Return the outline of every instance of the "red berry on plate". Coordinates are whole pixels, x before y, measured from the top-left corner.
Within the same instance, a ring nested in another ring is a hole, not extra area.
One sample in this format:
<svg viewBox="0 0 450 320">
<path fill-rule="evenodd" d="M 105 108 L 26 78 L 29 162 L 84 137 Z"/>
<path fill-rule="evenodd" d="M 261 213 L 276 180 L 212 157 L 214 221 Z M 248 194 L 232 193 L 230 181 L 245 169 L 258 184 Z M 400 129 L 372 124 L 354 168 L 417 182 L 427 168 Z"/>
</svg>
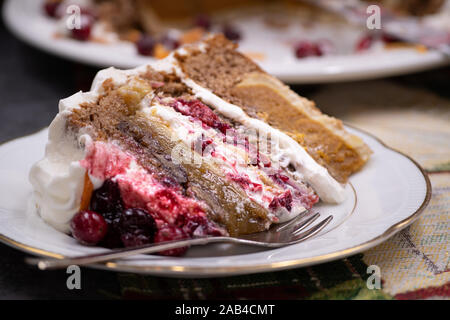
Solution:
<svg viewBox="0 0 450 320">
<path fill-rule="evenodd" d="M 361 37 L 356 44 L 355 50 L 358 52 L 364 51 L 369 49 L 372 45 L 374 40 L 373 36 L 369 35 L 364 35 L 366 36 Z"/>
<path fill-rule="evenodd" d="M 70 225 L 73 237 L 80 242 L 87 245 L 94 245 L 100 242 L 106 235 L 108 226 L 103 216 L 93 211 L 79 211 L 72 219 Z"/>
<path fill-rule="evenodd" d="M 98 245 L 109 248 L 118 248 L 124 246 L 121 238 L 120 227 L 121 212 L 114 212 L 112 213 L 102 213 L 102 217 L 103 216 L 108 226 L 106 235 Z"/>
<path fill-rule="evenodd" d="M 398 41 L 401 41 L 396 37 L 389 34 L 383 32 L 381 37 L 384 43 L 400 42 Z"/>
<path fill-rule="evenodd" d="M 94 20 L 92 16 L 83 14 L 80 17 L 80 24 L 79 28 L 75 28 L 71 30 L 72 37 L 77 40 L 84 41 L 88 40 L 90 36 L 92 27 Z"/>
<path fill-rule="evenodd" d="M 238 41 L 241 39 L 241 35 L 239 31 L 234 27 L 230 25 L 224 25 L 222 31 L 225 37 L 229 40 L 234 41 Z"/>
<path fill-rule="evenodd" d="M 152 56 L 154 52 L 154 48 L 156 44 L 156 40 L 152 37 L 148 35 L 143 35 L 136 43 L 136 47 L 139 54 L 147 56 Z"/>
<path fill-rule="evenodd" d="M 204 138 L 202 141 L 202 154 L 206 154 L 204 155 L 211 153 L 212 150 L 214 150 L 213 141 L 213 140 L 208 138 L 208 139 L 205 140 Z M 208 149 L 205 153 L 205 150 L 208 146 Z"/>
<path fill-rule="evenodd" d="M 211 26 L 211 22 L 210 17 L 204 14 L 198 14 L 194 21 L 194 26 L 202 28 L 206 30 L 210 30 Z"/>
<path fill-rule="evenodd" d="M 312 56 L 321 56 L 324 54 L 323 53 L 320 47 L 316 44 L 312 42 L 306 41 L 300 41 L 295 47 L 295 53 L 296 57 L 300 59 Z"/>
<path fill-rule="evenodd" d="M 58 1 L 46 1 L 43 6 L 45 12 L 48 17 L 54 18 L 58 18 L 58 9 L 60 6 L 60 2 Z"/>
<path fill-rule="evenodd" d="M 120 218 L 120 227 L 121 239 L 125 247 L 131 247 L 138 246 L 150 243 L 153 241 L 153 238 L 156 231 L 156 224 L 152 216 L 145 210 L 137 208 L 130 208 L 125 210 L 122 214 Z"/>
</svg>

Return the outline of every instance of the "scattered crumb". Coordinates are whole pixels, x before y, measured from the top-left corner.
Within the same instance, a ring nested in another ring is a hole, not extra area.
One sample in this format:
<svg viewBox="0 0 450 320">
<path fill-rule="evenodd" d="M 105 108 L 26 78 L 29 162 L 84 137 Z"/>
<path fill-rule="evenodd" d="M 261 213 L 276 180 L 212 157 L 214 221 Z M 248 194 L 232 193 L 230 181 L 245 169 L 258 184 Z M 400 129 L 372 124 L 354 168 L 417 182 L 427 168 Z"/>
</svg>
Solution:
<svg viewBox="0 0 450 320">
<path fill-rule="evenodd" d="M 244 55 L 253 60 L 260 61 L 262 61 L 266 59 L 266 58 L 265 54 L 258 52 L 244 52 Z"/>
</svg>

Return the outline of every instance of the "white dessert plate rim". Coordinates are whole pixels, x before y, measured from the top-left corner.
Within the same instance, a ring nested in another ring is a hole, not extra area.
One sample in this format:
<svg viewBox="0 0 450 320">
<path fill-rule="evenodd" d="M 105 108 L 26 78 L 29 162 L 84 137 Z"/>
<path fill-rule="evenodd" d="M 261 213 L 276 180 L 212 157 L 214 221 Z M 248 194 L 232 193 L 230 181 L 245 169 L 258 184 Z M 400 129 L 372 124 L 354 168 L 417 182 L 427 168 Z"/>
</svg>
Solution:
<svg viewBox="0 0 450 320">
<path fill-rule="evenodd" d="M 169 257 L 141 256 L 116 262 L 94 265 L 92 267 L 101 269 L 175 277 L 213 277 L 274 271 L 312 265 L 342 258 L 364 251 L 384 241 L 416 220 L 429 202 L 431 195 L 431 184 L 424 170 L 410 157 L 387 146 L 377 138 L 359 129 L 346 125 L 347 129 L 361 136 L 380 157 L 373 157 L 365 168 L 350 179 L 357 192 L 359 188 L 363 189 L 358 196 L 356 212 L 332 230 L 326 230 L 315 238 L 300 244 L 278 249 L 228 255 L 221 257 L 185 257 L 177 258 Z M 54 232 L 53 251 L 32 239 L 34 232 L 45 232 L 39 227 L 32 232 L 22 226 L 25 220 L 15 219 L 21 217 L 22 212 L 4 209 L 5 203 L 10 200 L 7 195 L 0 198 L 0 241 L 19 250 L 35 255 L 59 258 L 64 257 L 63 248 L 58 246 L 61 237 L 67 236 L 47 226 L 46 232 Z M 12 161 L 20 162 L 18 157 L 27 156 L 27 152 L 34 153 L 29 149 L 42 150 L 46 141 L 46 129 L 32 135 L 17 139 L 0 145 L 0 165 L 13 167 Z M 391 187 L 396 196 L 393 205 L 399 208 L 395 213 L 383 210 L 376 198 L 367 198 L 367 188 L 374 193 L 377 189 L 370 190 L 372 182 L 378 189 L 380 175 L 384 181 L 383 189 Z M 399 172 L 398 178 L 388 176 L 388 171 L 383 175 L 379 169 L 387 165 L 385 157 L 392 156 L 391 162 L 399 161 L 399 165 L 393 169 L 399 171 L 403 167 L 410 171 Z M 7 175 L 4 171 L 0 173 L 7 183 L 0 191 L 1 194 L 7 189 L 16 190 L 13 185 L 18 182 Z M 16 187 L 21 188 L 30 188 L 28 181 L 19 180 Z M 337 249 L 326 250 L 320 246 L 337 242 Z M 405 178 L 404 185 L 399 187 L 395 185 L 401 176 Z M 29 154 L 28 157 L 39 159 L 42 154 L 35 155 Z M 76 249 L 86 248 L 74 243 Z M 24 170 L 23 165 L 18 164 L 18 170 Z M 18 197 L 17 201 L 22 202 L 27 200 Z M 203 250 L 222 250 L 219 248 L 211 248 Z M 371 209 L 376 215 L 370 215 Z M 406 194 L 401 194 L 404 187 Z M 409 183 L 412 189 L 407 189 Z"/>
<path fill-rule="evenodd" d="M 386 49 L 368 54 L 357 54 L 311 58 L 300 60 L 289 57 L 279 57 L 276 52 L 268 52 L 272 58 L 261 61 L 260 64 L 263 69 L 285 82 L 294 83 L 318 83 L 370 79 L 403 74 L 420 71 L 443 65 L 448 63 L 444 55 L 436 51 L 429 51 L 421 53 L 414 49 L 404 49 L 390 50 Z M 18 1 L 7 0 L 4 4 L 3 15 L 6 26 L 20 39 L 40 49 L 64 58 L 98 67 L 107 67 L 112 66 L 127 69 L 148 63 L 155 59 L 138 55 L 132 43 L 121 42 L 108 45 L 93 42 L 85 43 L 69 39 L 54 39 L 54 22 L 43 15 L 40 5 L 41 1 L 30 0 Z M 271 50 L 269 45 L 267 50 Z M 247 46 L 251 49 L 251 45 Z"/>
</svg>

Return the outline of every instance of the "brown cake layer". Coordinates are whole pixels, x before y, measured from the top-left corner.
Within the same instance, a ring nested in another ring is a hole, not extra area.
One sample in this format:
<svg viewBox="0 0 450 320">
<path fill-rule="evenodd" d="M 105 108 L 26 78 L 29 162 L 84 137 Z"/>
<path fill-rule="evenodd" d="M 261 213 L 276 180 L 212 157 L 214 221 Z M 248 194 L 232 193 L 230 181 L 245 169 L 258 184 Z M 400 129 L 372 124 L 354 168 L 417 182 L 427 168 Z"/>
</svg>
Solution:
<svg viewBox="0 0 450 320">
<path fill-rule="evenodd" d="M 369 158 L 371 152 L 367 145 L 358 137 L 347 132 L 344 128 L 341 121 L 323 114 L 315 106 L 314 102 L 299 96 L 279 81 L 262 70 L 252 61 L 242 54 L 236 51 L 236 44 L 227 40 L 222 36 L 216 36 L 206 40 L 207 45 L 203 51 L 193 47 L 184 55 L 176 55 L 184 73 L 200 85 L 210 90 L 225 100 L 241 107 L 251 116 L 261 119 L 278 129 L 286 133 L 302 145 L 317 162 L 327 168 L 331 174 L 340 182 L 345 182 L 351 174 L 359 170 Z"/>
</svg>

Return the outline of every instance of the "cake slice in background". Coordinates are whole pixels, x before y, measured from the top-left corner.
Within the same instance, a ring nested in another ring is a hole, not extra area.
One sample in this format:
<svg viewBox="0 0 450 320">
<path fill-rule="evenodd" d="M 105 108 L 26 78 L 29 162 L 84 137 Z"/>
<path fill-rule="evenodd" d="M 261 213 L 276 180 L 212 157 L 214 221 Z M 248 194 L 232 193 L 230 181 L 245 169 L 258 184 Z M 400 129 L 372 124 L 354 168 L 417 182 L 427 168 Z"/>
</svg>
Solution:
<svg viewBox="0 0 450 320">
<path fill-rule="evenodd" d="M 284 222 L 313 207 L 320 200 L 336 204 L 345 200 L 344 182 L 367 161 L 370 151 L 361 139 L 347 132 L 338 120 L 325 116 L 309 101 L 300 97 L 277 80 L 265 73 L 253 62 L 235 50 L 235 45 L 221 36 L 213 36 L 201 43 L 181 48 L 165 59 L 130 70 L 105 69 L 98 73 L 89 92 L 81 92 L 60 101 L 59 112 L 49 128 L 49 138 L 44 159 L 34 165 L 30 173 L 37 209 L 42 218 L 60 231 L 70 233 L 82 243 L 110 247 L 133 246 L 154 242 L 205 236 L 246 234 L 265 230 L 275 223 Z M 181 254 L 183 250 L 164 252 L 171 255 Z"/>
<path fill-rule="evenodd" d="M 443 6 L 446 1 L 444 0 L 379 0 L 371 1 L 363 0 L 372 4 L 377 3 L 399 15 L 424 16 L 437 13 Z"/>
</svg>

